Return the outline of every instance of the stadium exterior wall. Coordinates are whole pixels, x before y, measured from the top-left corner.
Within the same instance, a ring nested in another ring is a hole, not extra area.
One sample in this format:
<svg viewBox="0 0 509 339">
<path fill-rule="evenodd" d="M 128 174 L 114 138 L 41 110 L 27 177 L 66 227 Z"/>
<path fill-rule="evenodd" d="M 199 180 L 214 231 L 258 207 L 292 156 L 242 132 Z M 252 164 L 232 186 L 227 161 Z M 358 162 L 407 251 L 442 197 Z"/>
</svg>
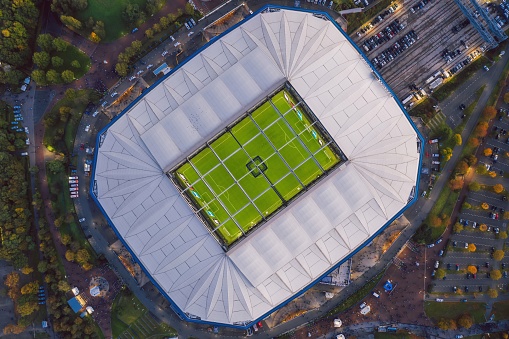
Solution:
<svg viewBox="0 0 509 339">
<path fill-rule="evenodd" d="M 192 54 L 183 62 L 148 88 L 119 114 L 113 119 L 97 134 L 96 141 L 96 151 L 102 135 L 122 116 L 127 112 L 140 100 L 154 88 L 202 51 L 207 48 L 219 38 L 227 34 L 242 24 L 246 21 L 269 8 L 291 10 L 304 12 L 322 15 L 329 19 L 335 26 L 345 37 L 367 63 L 396 101 L 398 105 L 403 112 L 413 128 L 421 142 L 421 149 L 419 153 L 419 162 L 415 192 L 414 198 L 392 218 L 385 224 L 373 235 L 341 261 L 300 291 L 285 301 L 251 322 L 243 326 L 237 325 L 205 321 L 188 317 L 178 306 L 165 292 L 153 278 L 124 240 L 94 194 L 94 189 L 95 167 L 97 159 L 98 151 L 95 152 L 92 167 L 92 172 L 90 186 L 90 194 L 97 205 L 107 220 L 107 222 L 138 264 L 163 296 L 170 302 L 172 310 L 176 312 L 179 317 L 189 322 L 241 329 L 246 329 L 283 307 L 306 292 L 317 283 L 330 273 L 357 253 L 368 244 L 394 221 L 398 218 L 412 205 L 416 202 L 419 196 L 420 169 L 422 164 L 422 158 L 423 154 L 422 150 L 425 140 L 410 117 L 398 98 L 382 77 L 374 67 L 366 56 L 346 33 L 342 29 L 328 13 L 322 11 L 275 5 L 266 5 L 261 8 L 224 32 L 211 40 Z"/>
</svg>

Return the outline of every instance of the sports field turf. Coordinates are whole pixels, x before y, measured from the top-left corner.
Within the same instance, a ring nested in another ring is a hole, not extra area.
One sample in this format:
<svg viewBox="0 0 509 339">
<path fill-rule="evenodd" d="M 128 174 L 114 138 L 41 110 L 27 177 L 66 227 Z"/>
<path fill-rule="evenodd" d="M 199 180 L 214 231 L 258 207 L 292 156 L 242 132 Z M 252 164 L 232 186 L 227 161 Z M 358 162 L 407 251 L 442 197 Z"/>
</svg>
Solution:
<svg viewBox="0 0 509 339">
<path fill-rule="evenodd" d="M 291 109 L 297 101 L 287 92 L 283 90 L 275 95 L 212 142 L 175 171 L 175 176 L 180 182 L 188 195 L 226 245 L 231 244 L 263 219 L 269 216 L 330 168 L 339 163 L 340 159 L 333 149 L 329 147 L 323 135 L 312 126 L 311 120 L 300 106 Z"/>
</svg>

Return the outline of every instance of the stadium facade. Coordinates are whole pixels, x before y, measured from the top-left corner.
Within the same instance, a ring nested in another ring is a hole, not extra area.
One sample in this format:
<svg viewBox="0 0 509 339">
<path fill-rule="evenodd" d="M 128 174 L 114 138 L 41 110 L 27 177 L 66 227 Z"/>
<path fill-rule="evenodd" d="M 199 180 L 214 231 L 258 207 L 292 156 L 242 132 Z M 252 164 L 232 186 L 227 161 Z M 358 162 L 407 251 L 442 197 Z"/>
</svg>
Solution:
<svg viewBox="0 0 509 339">
<path fill-rule="evenodd" d="M 416 200 L 423 140 L 396 97 L 362 53 L 332 19 L 325 13 L 270 6 L 263 8 L 210 42 L 146 91 L 99 133 L 90 188 L 92 195 L 118 236 L 162 294 L 170 301 L 174 310 L 187 320 L 244 328 L 296 298 L 368 243 Z M 248 234 L 235 246 L 225 249 L 217 240 L 167 173 L 227 127 L 286 83 L 289 83 L 340 149 L 346 160 L 313 185 L 272 218 Z"/>
</svg>

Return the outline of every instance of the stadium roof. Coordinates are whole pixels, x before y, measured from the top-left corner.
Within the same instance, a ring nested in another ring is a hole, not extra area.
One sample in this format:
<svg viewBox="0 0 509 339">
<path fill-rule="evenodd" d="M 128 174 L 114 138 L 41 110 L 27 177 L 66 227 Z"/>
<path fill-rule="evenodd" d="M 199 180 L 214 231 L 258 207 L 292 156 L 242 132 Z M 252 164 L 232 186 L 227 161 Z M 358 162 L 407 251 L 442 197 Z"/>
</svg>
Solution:
<svg viewBox="0 0 509 339">
<path fill-rule="evenodd" d="M 420 166 L 419 137 L 396 99 L 375 74 L 358 50 L 339 28 L 324 16 L 288 9 L 259 12 L 215 40 L 170 74 L 134 103 L 99 135 L 92 187 L 96 199 L 117 233 L 160 289 L 189 318 L 225 324 L 245 324 L 264 316 L 303 291 L 365 244 L 403 211 L 413 196 Z M 225 252 L 196 216 L 165 173 L 228 124 L 243 114 L 286 80 L 290 82 L 341 148 L 349 160 L 296 201 L 229 251 Z"/>
</svg>

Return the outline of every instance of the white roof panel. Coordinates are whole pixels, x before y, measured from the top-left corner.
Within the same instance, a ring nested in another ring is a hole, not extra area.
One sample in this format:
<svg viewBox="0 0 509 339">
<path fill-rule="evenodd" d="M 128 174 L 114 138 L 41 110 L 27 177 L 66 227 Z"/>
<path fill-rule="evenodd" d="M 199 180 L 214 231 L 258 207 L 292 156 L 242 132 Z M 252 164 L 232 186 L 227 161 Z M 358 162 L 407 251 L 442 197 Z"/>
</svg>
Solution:
<svg viewBox="0 0 509 339">
<path fill-rule="evenodd" d="M 152 89 L 108 128 L 97 153 L 94 178 L 96 185 L 95 196 L 121 237 L 155 281 L 182 311 L 207 321 L 231 324 L 250 322 L 262 316 L 293 296 L 347 257 L 399 213 L 407 204 L 417 180 L 420 156 L 418 152 L 416 132 L 395 99 L 374 75 L 368 64 L 335 24 L 309 13 L 284 9 L 276 12 L 261 12 L 217 39 Z M 165 174 L 167 170 L 186 157 L 286 81 L 290 82 L 349 159 L 341 166 L 227 252 L 215 241 Z"/>
</svg>

